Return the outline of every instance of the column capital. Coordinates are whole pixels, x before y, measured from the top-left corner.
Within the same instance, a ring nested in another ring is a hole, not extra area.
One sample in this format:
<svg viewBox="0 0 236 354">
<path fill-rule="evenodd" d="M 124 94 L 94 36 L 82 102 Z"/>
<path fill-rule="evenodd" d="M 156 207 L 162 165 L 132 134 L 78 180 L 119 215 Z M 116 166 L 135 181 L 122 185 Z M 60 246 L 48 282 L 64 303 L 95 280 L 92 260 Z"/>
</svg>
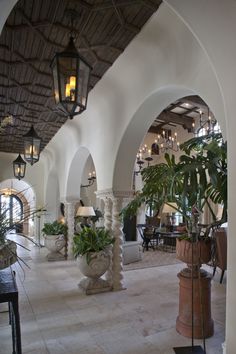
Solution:
<svg viewBox="0 0 236 354">
<path fill-rule="evenodd" d="M 97 197 L 101 199 L 110 198 L 110 199 L 119 198 L 127 198 L 131 199 L 134 198 L 134 191 L 131 190 L 127 191 L 115 191 L 110 188 L 111 189 L 100 190 L 96 192 Z"/>
</svg>

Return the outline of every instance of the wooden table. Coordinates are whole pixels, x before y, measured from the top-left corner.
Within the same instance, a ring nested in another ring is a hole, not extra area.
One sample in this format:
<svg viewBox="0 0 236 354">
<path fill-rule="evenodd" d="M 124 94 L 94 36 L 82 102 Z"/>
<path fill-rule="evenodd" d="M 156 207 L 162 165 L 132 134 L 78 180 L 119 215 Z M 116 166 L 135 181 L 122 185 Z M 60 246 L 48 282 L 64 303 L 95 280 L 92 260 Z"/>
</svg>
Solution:
<svg viewBox="0 0 236 354">
<path fill-rule="evenodd" d="M 12 336 L 13 354 L 22 354 L 21 343 L 20 319 L 19 313 L 18 302 L 18 291 L 16 283 L 14 274 L 10 268 L 5 269 L 0 271 L 0 303 L 8 302 L 9 314 L 9 320 L 12 330 Z"/>
<path fill-rule="evenodd" d="M 182 233 L 177 231 L 169 232 L 157 231 L 158 236 L 159 240 L 159 246 L 161 246 L 163 251 L 167 251 L 174 252 L 176 248 L 176 240 L 180 235 L 181 237 Z M 163 240 L 163 243 L 160 242 L 160 240 Z"/>
</svg>

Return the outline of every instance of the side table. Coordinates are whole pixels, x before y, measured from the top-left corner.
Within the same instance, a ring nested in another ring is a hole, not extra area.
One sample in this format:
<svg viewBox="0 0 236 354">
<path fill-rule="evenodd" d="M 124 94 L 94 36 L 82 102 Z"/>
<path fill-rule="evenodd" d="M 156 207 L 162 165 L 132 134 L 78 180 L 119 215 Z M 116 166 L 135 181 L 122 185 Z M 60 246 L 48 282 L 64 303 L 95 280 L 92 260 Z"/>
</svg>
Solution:
<svg viewBox="0 0 236 354">
<path fill-rule="evenodd" d="M 7 268 L 0 271 L 0 303 L 8 302 L 9 314 L 10 323 L 12 330 L 12 336 L 13 354 L 22 354 L 21 343 L 20 319 L 19 313 L 18 300 L 18 291 L 16 283 L 14 274 L 10 268 Z"/>
</svg>

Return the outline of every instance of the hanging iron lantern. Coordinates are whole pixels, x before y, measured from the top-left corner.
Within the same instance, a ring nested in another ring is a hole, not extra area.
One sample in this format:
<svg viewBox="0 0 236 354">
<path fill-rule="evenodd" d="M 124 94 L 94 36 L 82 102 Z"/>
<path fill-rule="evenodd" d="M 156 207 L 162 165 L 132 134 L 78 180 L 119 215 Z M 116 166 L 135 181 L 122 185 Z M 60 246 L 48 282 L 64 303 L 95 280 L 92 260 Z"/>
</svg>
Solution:
<svg viewBox="0 0 236 354">
<path fill-rule="evenodd" d="M 33 126 L 31 126 L 30 130 L 23 136 L 24 140 L 24 159 L 32 165 L 38 161 L 39 160 L 40 152 L 41 140 L 42 140 L 37 134 L 35 131 Z"/>
<path fill-rule="evenodd" d="M 60 110 L 72 119 L 76 115 L 81 114 L 86 109 L 91 67 L 79 54 L 75 46 L 73 36 L 70 36 L 69 43 L 65 50 L 59 53 L 56 53 L 51 63 L 51 67 L 53 72 L 55 99 L 59 110 Z"/>
<path fill-rule="evenodd" d="M 26 163 L 22 158 L 20 154 L 19 154 L 17 158 L 13 161 L 13 167 L 14 177 L 18 179 L 19 180 L 23 178 L 24 178 L 25 174 L 26 167 Z"/>
</svg>

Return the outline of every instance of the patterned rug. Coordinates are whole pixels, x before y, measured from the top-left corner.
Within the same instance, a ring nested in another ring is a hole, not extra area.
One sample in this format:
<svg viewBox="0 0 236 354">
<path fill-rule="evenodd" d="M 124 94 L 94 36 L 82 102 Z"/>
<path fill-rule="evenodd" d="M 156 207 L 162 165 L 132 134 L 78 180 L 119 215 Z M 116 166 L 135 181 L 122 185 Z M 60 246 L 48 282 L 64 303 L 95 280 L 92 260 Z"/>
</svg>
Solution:
<svg viewBox="0 0 236 354">
<path fill-rule="evenodd" d="M 142 257 L 143 256 L 141 261 L 131 263 L 123 266 L 124 271 L 139 269 L 169 265 L 180 263 L 182 263 L 182 262 L 176 259 L 176 255 L 175 252 L 165 252 L 158 250 L 153 251 L 155 250 L 150 249 L 149 251 L 145 251 L 142 253 Z"/>
</svg>

